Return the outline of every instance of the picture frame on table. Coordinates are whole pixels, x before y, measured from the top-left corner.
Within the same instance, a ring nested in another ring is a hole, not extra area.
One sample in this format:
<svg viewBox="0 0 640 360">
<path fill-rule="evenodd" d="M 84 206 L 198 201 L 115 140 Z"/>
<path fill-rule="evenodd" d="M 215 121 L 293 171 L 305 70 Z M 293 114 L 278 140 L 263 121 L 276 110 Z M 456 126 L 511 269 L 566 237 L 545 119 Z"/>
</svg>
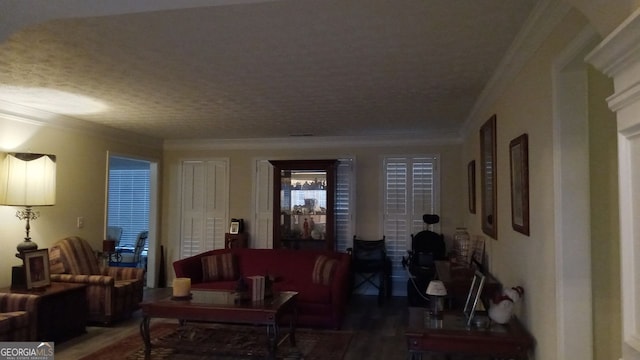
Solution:
<svg viewBox="0 0 640 360">
<path fill-rule="evenodd" d="M 27 290 L 49 286 L 51 283 L 50 278 L 48 249 L 40 249 L 38 250 L 28 251 L 24 253 L 24 262 L 26 286 Z"/>
<path fill-rule="evenodd" d="M 474 159 L 468 163 L 467 169 L 468 171 L 468 203 L 469 211 L 472 215 L 476 213 L 476 191 L 475 187 L 476 179 L 475 172 L 476 164 Z"/>
<path fill-rule="evenodd" d="M 230 225 L 230 229 L 229 233 L 232 234 L 238 234 L 239 232 L 239 228 L 240 224 L 239 221 L 232 221 Z"/>
<path fill-rule="evenodd" d="M 496 115 L 494 114 L 480 127 L 480 164 L 481 186 L 481 222 L 483 232 L 494 239 L 498 239 L 497 228 L 498 228 L 497 207 L 496 145 Z"/>
<path fill-rule="evenodd" d="M 467 322 L 467 327 L 471 327 L 475 314 L 477 310 L 485 310 L 484 305 L 481 300 L 482 292 L 484 287 L 486 276 L 481 272 L 477 270 L 474 273 L 472 280 L 463 310 L 463 314 L 465 315 Z"/>
<path fill-rule="evenodd" d="M 510 160 L 511 203 L 512 227 L 514 230 L 528 236 L 530 235 L 529 211 L 529 185 L 528 162 L 528 136 L 526 133 L 516 138 L 511 141 L 509 146 Z"/>
</svg>

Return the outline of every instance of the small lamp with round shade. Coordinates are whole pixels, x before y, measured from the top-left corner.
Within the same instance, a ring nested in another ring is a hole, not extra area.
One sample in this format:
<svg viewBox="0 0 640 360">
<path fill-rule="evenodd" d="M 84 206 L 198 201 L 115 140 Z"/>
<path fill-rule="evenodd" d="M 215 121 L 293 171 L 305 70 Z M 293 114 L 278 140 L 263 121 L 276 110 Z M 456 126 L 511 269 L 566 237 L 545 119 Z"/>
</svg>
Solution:
<svg viewBox="0 0 640 360">
<path fill-rule="evenodd" d="M 428 286 L 425 293 L 429 296 L 430 306 L 430 310 L 433 317 L 438 318 L 442 317 L 442 312 L 443 308 L 444 298 L 447 294 L 447 290 L 444 284 L 441 280 L 431 280 Z"/>
</svg>

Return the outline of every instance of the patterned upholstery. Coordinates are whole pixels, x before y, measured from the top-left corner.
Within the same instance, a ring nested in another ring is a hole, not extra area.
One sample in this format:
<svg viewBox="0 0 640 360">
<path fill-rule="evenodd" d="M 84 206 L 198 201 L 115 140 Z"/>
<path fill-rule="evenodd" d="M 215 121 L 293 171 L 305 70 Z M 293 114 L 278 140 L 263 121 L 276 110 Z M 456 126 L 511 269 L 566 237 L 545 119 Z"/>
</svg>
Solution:
<svg viewBox="0 0 640 360">
<path fill-rule="evenodd" d="M 109 324 L 118 320 L 130 317 L 133 311 L 137 310 L 142 299 L 143 293 L 144 270 L 136 268 L 100 267 L 99 262 L 93 250 L 86 240 L 76 237 L 68 237 L 57 242 L 49 249 L 51 280 L 59 282 L 70 282 L 87 284 L 86 295 L 89 312 L 88 321 Z"/>
<path fill-rule="evenodd" d="M 206 282 L 210 281 L 237 280 L 239 276 L 237 269 L 236 260 L 234 255 L 230 253 L 221 254 L 202 257 L 203 275 L 203 281 Z"/>
<path fill-rule="evenodd" d="M 37 337 L 37 305 L 39 300 L 39 296 L 28 294 L 0 293 L 0 341 L 35 341 Z"/>
</svg>

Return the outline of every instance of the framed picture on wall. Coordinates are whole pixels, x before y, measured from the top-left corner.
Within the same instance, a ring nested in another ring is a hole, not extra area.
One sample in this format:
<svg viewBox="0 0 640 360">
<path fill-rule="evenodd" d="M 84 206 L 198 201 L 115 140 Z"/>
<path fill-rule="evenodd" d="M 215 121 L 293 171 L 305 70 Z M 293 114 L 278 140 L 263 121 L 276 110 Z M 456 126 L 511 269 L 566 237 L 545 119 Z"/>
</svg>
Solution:
<svg viewBox="0 0 640 360">
<path fill-rule="evenodd" d="M 496 156 L 496 115 L 492 115 L 490 119 L 485 122 L 480 129 L 480 164 L 481 186 L 481 205 L 482 227 L 483 232 L 497 240 L 497 225 L 498 221 L 497 216 Z"/>
<path fill-rule="evenodd" d="M 470 213 L 475 214 L 476 212 L 476 201 L 475 178 L 475 160 L 473 160 L 468 163 L 468 205 Z"/>
<path fill-rule="evenodd" d="M 510 169 L 512 226 L 514 230 L 526 235 L 530 235 L 529 216 L 529 196 L 528 163 L 528 135 L 524 134 L 510 141 L 509 151 L 510 155 Z"/>
</svg>

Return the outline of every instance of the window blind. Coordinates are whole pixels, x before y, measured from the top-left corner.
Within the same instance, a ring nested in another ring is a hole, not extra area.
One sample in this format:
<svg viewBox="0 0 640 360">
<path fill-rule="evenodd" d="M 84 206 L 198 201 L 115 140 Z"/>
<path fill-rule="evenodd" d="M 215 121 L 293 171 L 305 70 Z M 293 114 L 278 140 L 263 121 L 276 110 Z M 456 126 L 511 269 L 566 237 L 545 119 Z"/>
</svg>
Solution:
<svg viewBox="0 0 640 360">
<path fill-rule="evenodd" d="M 121 227 L 123 230 L 119 245 L 119 247 L 134 248 L 138 234 L 142 231 L 149 231 L 150 193 L 150 169 L 110 169 L 109 175 L 108 216 L 108 226 L 114 226 Z M 148 238 L 144 250 L 148 250 Z"/>
</svg>

